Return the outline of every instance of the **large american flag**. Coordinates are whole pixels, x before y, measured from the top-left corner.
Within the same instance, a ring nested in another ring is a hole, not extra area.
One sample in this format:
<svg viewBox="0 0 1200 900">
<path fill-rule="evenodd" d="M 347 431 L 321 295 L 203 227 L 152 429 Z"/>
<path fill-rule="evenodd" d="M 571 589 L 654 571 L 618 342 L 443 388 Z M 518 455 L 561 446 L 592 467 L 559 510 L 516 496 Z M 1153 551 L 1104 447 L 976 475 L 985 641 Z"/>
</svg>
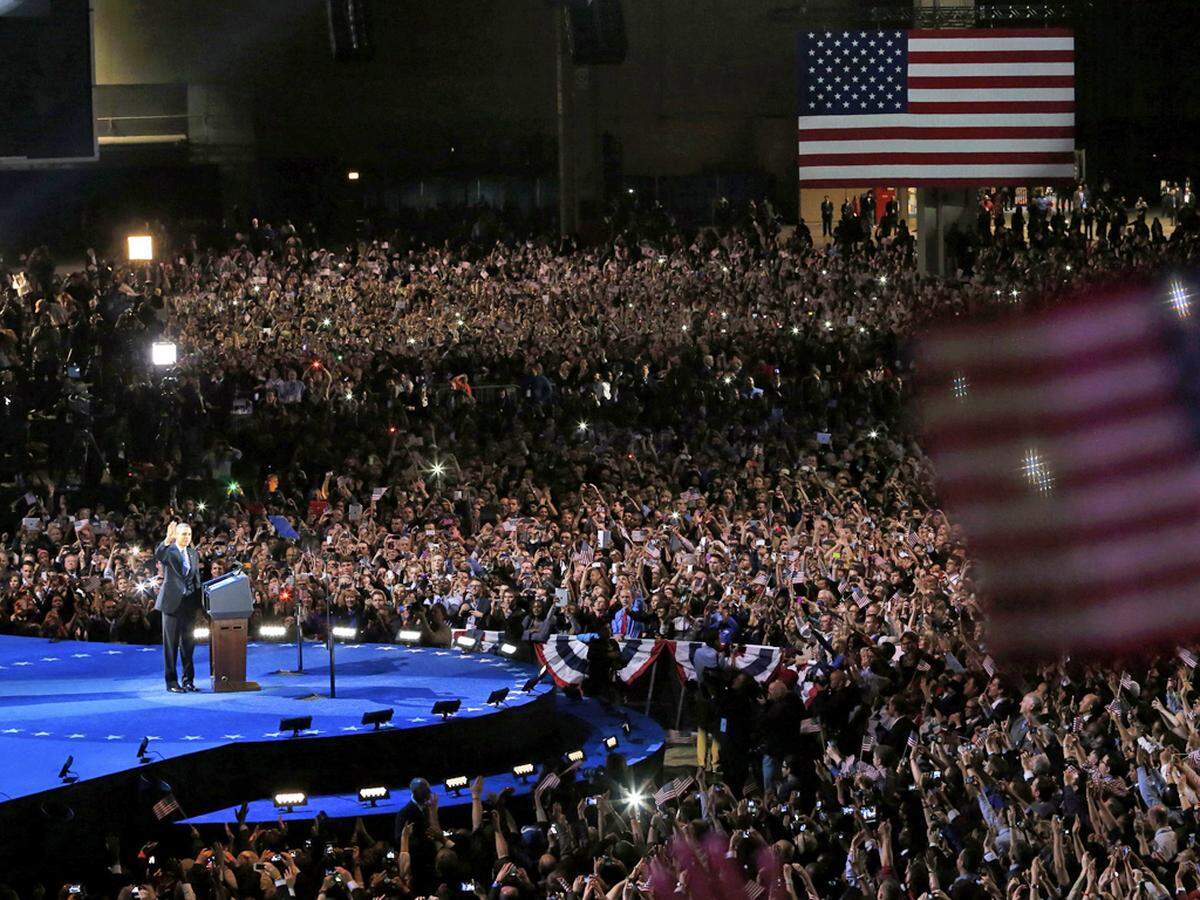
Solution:
<svg viewBox="0 0 1200 900">
<path fill-rule="evenodd" d="M 1051 657 L 1063 651 L 1098 656 L 1137 652 L 1155 644 L 1173 647 L 1200 633 L 1200 328 L 1200 311 L 1190 275 L 1088 289 L 1047 311 L 989 323 L 950 327 L 927 338 L 917 352 L 924 440 L 934 463 L 939 491 L 949 511 L 965 528 L 969 548 L 980 567 L 980 586 L 989 603 L 988 649 L 1012 657 Z"/>
<path fill-rule="evenodd" d="M 956 185 L 1040 184 L 1074 178 L 1074 40 L 1070 31 L 1054 29 L 1002 30 L 947 29 L 898 31 L 807 31 L 800 34 L 799 137 L 800 186 Z"/>
</svg>

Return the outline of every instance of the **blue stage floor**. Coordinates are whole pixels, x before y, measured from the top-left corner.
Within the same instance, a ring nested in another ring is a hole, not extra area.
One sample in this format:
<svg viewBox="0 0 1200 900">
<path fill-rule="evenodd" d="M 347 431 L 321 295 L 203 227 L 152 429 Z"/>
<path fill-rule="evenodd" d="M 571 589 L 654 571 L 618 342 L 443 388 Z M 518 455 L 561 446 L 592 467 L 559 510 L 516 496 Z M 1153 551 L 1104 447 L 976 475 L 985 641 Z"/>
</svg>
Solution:
<svg viewBox="0 0 1200 900">
<path fill-rule="evenodd" d="M 328 695 L 328 656 L 322 644 L 306 644 L 304 676 L 271 675 L 273 671 L 295 666 L 295 645 L 251 644 L 247 677 L 263 686 L 262 692 L 222 694 L 208 692 L 208 647 L 196 647 L 197 681 L 204 693 L 171 695 L 164 690 L 161 647 L 62 642 L 0 636 L 0 802 L 59 787 L 58 772 L 69 755 L 74 757 L 73 771 L 84 781 L 139 767 L 135 752 L 143 737 L 151 737 L 150 750 L 155 759 L 169 759 L 233 743 L 296 740 L 278 733 L 280 718 L 312 715 L 313 729 L 297 740 L 319 740 L 369 730 L 360 724 L 364 712 L 387 707 L 395 708 L 394 728 L 433 726 L 441 720 L 429 712 L 438 699 L 462 698 L 461 719 L 492 714 L 485 698 L 498 687 L 509 687 L 508 708 L 521 707 L 553 688 L 545 681 L 529 695 L 519 690 L 536 669 L 498 656 L 384 645 L 337 645 L 337 699 L 300 699 L 314 693 Z"/>
</svg>

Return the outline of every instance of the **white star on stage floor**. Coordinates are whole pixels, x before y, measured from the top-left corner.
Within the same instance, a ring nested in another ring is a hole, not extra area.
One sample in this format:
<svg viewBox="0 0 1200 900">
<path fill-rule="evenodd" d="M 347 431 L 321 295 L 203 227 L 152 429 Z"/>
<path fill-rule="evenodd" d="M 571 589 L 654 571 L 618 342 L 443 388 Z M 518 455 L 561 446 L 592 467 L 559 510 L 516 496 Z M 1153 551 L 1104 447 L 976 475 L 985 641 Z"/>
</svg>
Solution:
<svg viewBox="0 0 1200 900">
<path fill-rule="evenodd" d="M 91 654 L 87 653 L 76 653 L 72 654 L 72 658 L 77 658 L 75 659 L 84 658 L 90 658 Z"/>
<path fill-rule="evenodd" d="M 244 736 L 240 734 L 226 734 L 222 735 L 223 739 L 234 740 L 240 739 Z"/>
<path fill-rule="evenodd" d="M 34 733 L 34 736 L 49 736 L 53 733 L 46 731 L 39 731 Z"/>
<path fill-rule="evenodd" d="M 115 735 L 111 734 L 107 735 L 105 739 L 109 741 L 116 740 L 120 740 L 124 739 L 124 735 Z"/>
<path fill-rule="evenodd" d="M 15 728 L 4 729 L 1 733 L 6 734 L 13 734 L 20 733 L 23 729 Z"/>
<path fill-rule="evenodd" d="M 59 661 L 60 658 L 56 657 L 42 657 L 40 661 L 48 662 Z"/>
<path fill-rule="evenodd" d="M 30 666 L 33 664 L 27 661 L 19 661 L 11 664 L 17 666 Z"/>
<path fill-rule="evenodd" d="M 150 741 L 160 740 L 161 738 L 158 736 L 147 735 L 149 736 L 145 736 L 145 740 L 149 742 Z"/>
<path fill-rule="evenodd" d="M 264 737 L 276 738 L 281 736 L 282 732 L 277 731 L 273 732 L 264 733 Z"/>
<path fill-rule="evenodd" d="M 203 736 L 189 735 L 182 736 L 182 740 L 187 741 L 196 741 L 203 740 Z"/>
<path fill-rule="evenodd" d="M 106 650 L 104 655 L 122 655 L 124 651 L 116 650 Z"/>
<path fill-rule="evenodd" d="M 82 733 L 74 733 L 69 735 L 68 734 L 68 739 L 82 739 L 86 737 L 86 735 Z"/>
<path fill-rule="evenodd" d="M 344 731 L 357 732 L 360 728 L 357 726 L 343 726 L 341 730 Z"/>
</svg>

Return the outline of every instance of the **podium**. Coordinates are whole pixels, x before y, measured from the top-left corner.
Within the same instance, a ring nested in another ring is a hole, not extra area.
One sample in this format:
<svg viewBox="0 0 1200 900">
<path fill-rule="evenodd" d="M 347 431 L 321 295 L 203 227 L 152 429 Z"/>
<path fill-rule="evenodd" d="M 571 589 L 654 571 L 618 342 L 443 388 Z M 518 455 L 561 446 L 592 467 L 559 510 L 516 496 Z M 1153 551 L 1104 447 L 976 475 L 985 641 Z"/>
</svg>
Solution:
<svg viewBox="0 0 1200 900">
<path fill-rule="evenodd" d="M 204 606 L 210 618 L 210 673 L 214 692 L 258 691 L 260 687 L 256 682 L 246 681 L 246 662 L 249 621 L 253 608 L 249 579 L 239 571 L 235 571 L 203 583 Z"/>
</svg>

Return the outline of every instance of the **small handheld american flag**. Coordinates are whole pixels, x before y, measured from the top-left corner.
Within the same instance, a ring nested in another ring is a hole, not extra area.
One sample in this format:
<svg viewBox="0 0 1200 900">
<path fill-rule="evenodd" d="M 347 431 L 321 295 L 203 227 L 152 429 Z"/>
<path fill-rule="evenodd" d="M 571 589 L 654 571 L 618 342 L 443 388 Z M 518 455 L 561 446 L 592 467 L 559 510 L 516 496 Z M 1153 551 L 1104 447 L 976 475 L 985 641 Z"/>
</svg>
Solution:
<svg viewBox="0 0 1200 900">
<path fill-rule="evenodd" d="M 153 805 L 153 809 L 154 816 L 160 821 L 182 811 L 172 792 L 168 794 Z"/>
<path fill-rule="evenodd" d="M 949 511 L 963 523 L 990 612 L 988 643 L 996 657 L 1052 658 L 1065 651 L 1096 657 L 1143 653 L 1152 645 L 1175 646 L 1200 632 L 1200 400 L 1200 340 L 1189 283 L 1181 278 L 1132 281 L 1083 290 L 1047 311 L 940 331 L 927 338 L 918 354 L 925 445 L 935 464 L 939 492 Z"/>
<path fill-rule="evenodd" d="M 656 806 L 661 806 L 678 799 L 684 795 L 695 780 L 690 776 L 682 776 L 676 778 L 660 787 L 655 793 L 653 798 Z"/>
</svg>

